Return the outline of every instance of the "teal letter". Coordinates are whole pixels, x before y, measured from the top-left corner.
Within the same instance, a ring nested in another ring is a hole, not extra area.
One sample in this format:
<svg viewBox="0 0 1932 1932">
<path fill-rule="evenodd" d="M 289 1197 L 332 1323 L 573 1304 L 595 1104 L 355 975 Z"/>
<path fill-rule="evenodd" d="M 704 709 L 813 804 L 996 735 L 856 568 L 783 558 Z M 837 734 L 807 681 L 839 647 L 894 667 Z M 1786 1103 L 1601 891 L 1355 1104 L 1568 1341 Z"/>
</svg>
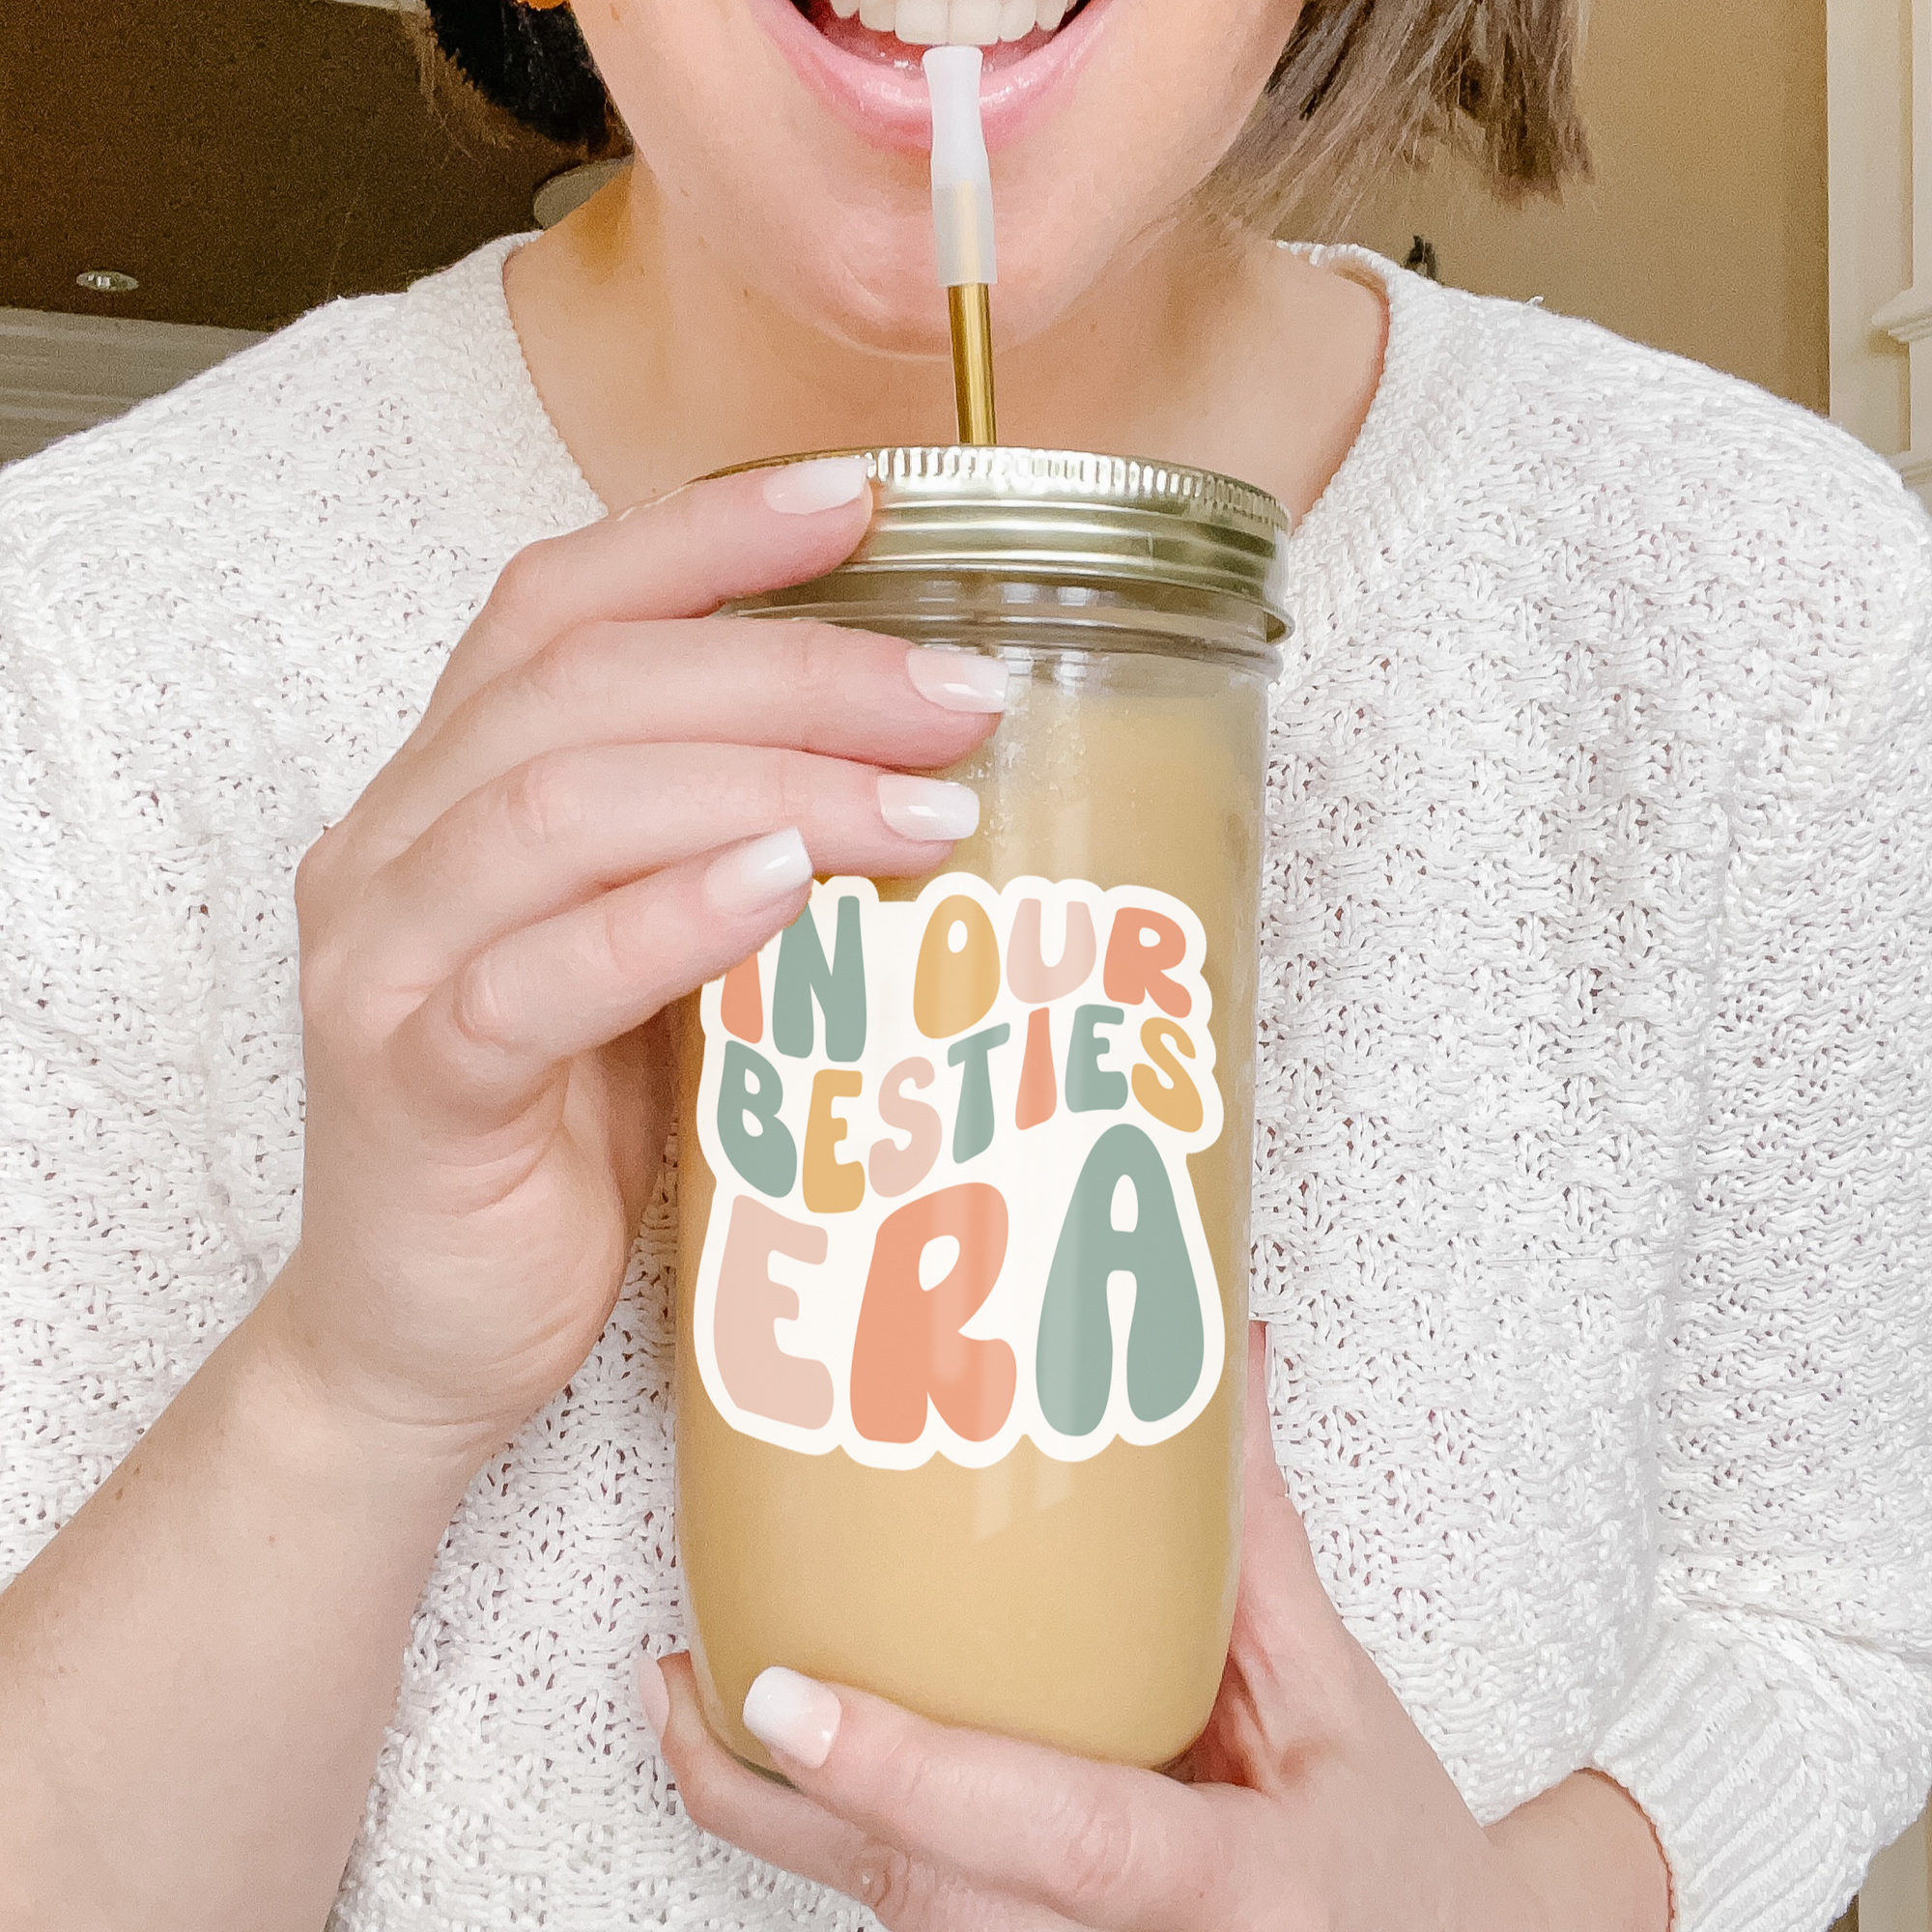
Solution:
<svg viewBox="0 0 1932 1932">
<path fill-rule="evenodd" d="M 948 1065 L 963 1067 L 952 1150 L 954 1164 L 963 1164 L 986 1150 L 993 1140 L 995 1123 L 988 1064 L 991 1051 L 1006 1043 L 1010 1037 L 1010 1025 L 1003 1023 L 954 1043 L 948 1051 Z"/>
<path fill-rule="evenodd" d="M 779 1117 L 783 1091 L 779 1073 L 763 1056 L 735 1038 L 726 1039 L 718 1106 L 718 1130 L 721 1143 L 734 1169 L 747 1182 L 772 1198 L 782 1199 L 791 1191 L 798 1170 L 794 1138 Z"/>
<path fill-rule="evenodd" d="M 1043 1416 L 1064 1436 L 1089 1435 L 1103 1420 L 1111 1390 L 1113 1340 L 1107 1294 L 1109 1276 L 1122 1270 L 1136 1284 L 1127 1350 L 1128 1397 L 1133 1414 L 1143 1422 L 1155 1422 L 1184 1406 L 1199 1381 L 1206 1349 L 1196 1283 L 1168 1175 L 1153 1142 L 1137 1127 L 1122 1123 L 1102 1133 L 1083 1167 L 1059 1238 L 1046 1288 L 1037 1349 L 1037 1384 Z M 1132 1182 L 1136 1205 L 1132 1228 L 1121 1231 L 1113 1220 L 1116 1192 L 1123 1176 Z"/>
<path fill-rule="evenodd" d="M 1087 1005 L 1076 1009 L 1068 1051 L 1065 1090 L 1069 1112 L 1115 1111 L 1125 1107 L 1129 1092 L 1128 1078 L 1119 1071 L 1102 1069 L 1098 1064 L 1101 1056 L 1111 1050 L 1112 1042 L 1098 1037 L 1095 1028 L 1122 1024 L 1125 1014 L 1119 1007 Z"/>
<path fill-rule="evenodd" d="M 810 1058 L 815 1043 L 813 998 L 824 1010 L 827 1058 L 845 1065 L 859 1061 L 864 1052 L 867 1033 L 867 999 L 860 899 L 849 895 L 839 900 L 833 964 L 828 967 L 811 907 L 808 906 L 781 937 L 773 1002 L 773 1042 L 778 1051 L 791 1058 Z"/>
</svg>

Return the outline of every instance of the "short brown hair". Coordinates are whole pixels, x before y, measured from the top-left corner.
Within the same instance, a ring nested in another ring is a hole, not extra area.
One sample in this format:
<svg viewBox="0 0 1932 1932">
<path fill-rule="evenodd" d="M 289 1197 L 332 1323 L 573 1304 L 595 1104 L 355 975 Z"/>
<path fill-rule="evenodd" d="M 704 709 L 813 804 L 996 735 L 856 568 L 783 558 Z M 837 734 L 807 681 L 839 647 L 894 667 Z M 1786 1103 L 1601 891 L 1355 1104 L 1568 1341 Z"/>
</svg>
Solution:
<svg viewBox="0 0 1932 1932">
<path fill-rule="evenodd" d="M 1250 123 L 1208 186 L 1211 201 L 1242 222 L 1279 232 L 1292 218 L 1321 230 L 1338 221 L 1387 168 L 1445 144 L 1468 151 L 1492 192 L 1511 203 L 1534 194 L 1556 196 L 1567 181 L 1588 176 L 1590 153 L 1575 97 L 1585 0 L 1307 0 L 1291 41 Z"/>
<path fill-rule="evenodd" d="M 1243 224 L 1279 232 L 1292 219 L 1311 234 L 1332 226 L 1387 167 L 1445 141 L 1470 150 L 1492 189 L 1506 200 L 1558 192 L 1566 180 L 1588 173 L 1588 150 L 1574 94 L 1584 0 L 1307 0 L 1289 44 L 1249 125 L 1208 186 L 1211 205 Z M 549 137 L 597 153 L 620 137 L 620 128 L 568 10 L 534 11 L 517 0 L 426 0 L 425 47 L 433 45 L 485 99 Z"/>
</svg>

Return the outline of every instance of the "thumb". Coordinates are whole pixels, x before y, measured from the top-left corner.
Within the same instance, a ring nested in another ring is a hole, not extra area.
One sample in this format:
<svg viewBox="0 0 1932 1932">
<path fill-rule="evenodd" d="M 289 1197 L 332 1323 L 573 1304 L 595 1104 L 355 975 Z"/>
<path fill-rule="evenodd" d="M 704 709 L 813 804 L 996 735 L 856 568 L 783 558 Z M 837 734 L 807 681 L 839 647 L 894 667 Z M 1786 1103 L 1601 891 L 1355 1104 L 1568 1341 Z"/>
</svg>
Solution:
<svg viewBox="0 0 1932 1932">
<path fill-rule="evenodd" d="M 1276 1460 L 1267 1389 L 1269 1359 L 1265 1326 L 1255 1321 L 1249 1334 L 1241 1569 L 1229 1657 L 1213 1716 L 1179 1772 L 1189 1781 L 1246 1785 L 1265 1791 L 1277 1789 L 1285 1773 L 1324 1738 L 1337 1664 L 1346 1658 L 1347 1635 L 1321 1581 L 1304 1529 Z"/>
<path fill-rule="evenodd" d="M 1234 1647 L 1258 1647 L 1262 1655 L 1279 1655 L 1285 1646 L 1305 1646 L 1317 1627 L 1339 1622 L 1317 1570 L 1302 1519 L 1292 1500 L 1275 1452 L 1268 1388 L 1270 1359 L 1265 1323 L 1249 1323 L 1242 1558 Z"/>
</svg>

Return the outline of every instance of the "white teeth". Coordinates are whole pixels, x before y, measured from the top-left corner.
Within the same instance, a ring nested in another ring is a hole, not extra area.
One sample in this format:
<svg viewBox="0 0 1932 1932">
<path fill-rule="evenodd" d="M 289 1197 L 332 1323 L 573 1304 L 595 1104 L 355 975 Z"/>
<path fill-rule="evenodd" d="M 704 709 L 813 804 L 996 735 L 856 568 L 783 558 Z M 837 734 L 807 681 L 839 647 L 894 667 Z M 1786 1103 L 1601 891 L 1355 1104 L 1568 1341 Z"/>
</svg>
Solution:
<svg viewBox="0 0 1932 1932">
<path fill-rule="evenodd" d="M 991 45 L 1000 40 L 1001 0 L 952 0 L 949 20 L 949 41 L 953 44 Z"/>
<path fill-rule="evenodd" d="M 895 36 L 903 43 L 921 46 L 943 44 L 990 46 L 998 43 L 1020 41 L 1037 30 L 1057 31 L 1071 9 L 1071 0 L 830 0 L 834 12 L 840 20 L 857 16 L 866 29 Z"/>
<path fill-rule="evenodd" d="M 950 9 L 949 0 L 897 0 L 895 34 L 901 42 L 917 45 L 944 44 L 948 42 Z"/>
</svg>

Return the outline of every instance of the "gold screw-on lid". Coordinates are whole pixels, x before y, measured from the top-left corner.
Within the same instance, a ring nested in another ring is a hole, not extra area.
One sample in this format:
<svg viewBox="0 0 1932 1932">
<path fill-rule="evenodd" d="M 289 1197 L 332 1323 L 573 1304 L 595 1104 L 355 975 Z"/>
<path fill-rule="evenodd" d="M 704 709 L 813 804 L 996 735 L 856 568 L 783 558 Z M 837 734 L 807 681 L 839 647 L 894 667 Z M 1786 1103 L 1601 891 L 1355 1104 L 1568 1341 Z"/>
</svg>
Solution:
<svg viewBox="0 0 1932 1932">
<path fill-rule="evenodd" d="M 1142 459 L 997 446 L 894 446 L 828 453 L 864 456 L 874 484 L 876 511 L 866 540 L 837 577 L 950 573 L 1037 574 L 1061 582 L 1145 588 L 1156 602 L 1162 591 L 1236 601 L 1257 612 L 1258 644 L 1272 645 L 1289 632 L 1279 559 L 1291 520 L 1273 496 L 1217 473 Z"/>
</svg>

